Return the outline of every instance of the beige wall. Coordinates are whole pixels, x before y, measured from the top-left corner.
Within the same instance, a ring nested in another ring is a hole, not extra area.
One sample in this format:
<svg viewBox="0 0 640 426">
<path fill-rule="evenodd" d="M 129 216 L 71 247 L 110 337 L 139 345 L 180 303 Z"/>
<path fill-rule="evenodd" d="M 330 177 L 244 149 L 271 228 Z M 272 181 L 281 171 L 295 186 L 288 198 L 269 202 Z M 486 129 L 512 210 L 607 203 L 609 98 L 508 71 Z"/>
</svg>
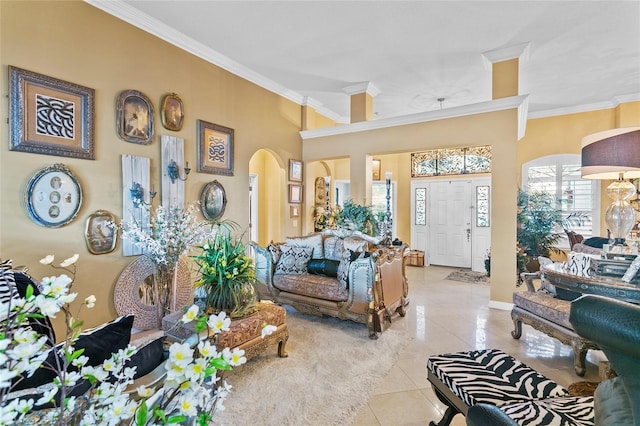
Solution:
<svg viewBox="0 0 640 426">
<path fill-rule="evenodd" d="M 270 232 L 264 238 L 278 239 L 301 232 L 288 218 L 288 204 L 284 195 L 285 172 L 289 158 L 301 158 L 301 110 L 300 106 L 233 75 L 80 1 L 0 1 L 1 88 L 9 88 L 7 66 L 11 65 L 96 89 L 95 161 L 8 151 L 6 120 L 0 120 L 0 134 L 5 135 L 0 151 L 0 257 L 13 259 L 15 265 L 29 265 L 34 276 L 39 278 L 53 272 L 37 263 L 45 254 L 54 254 L 61 260 L 75 253 L 80 253 L 78 278 L 74 287 L 81 298 L 94 293 L 99 301 L 99 307 L 86 321 L 88 327 L 116 317 L 112 291 L 120 272 L 134 258 L 122 256 L 120 243 L 114 252 L 104 255 L 91 255 L 85 247 L 84 232 L 86 218 L 98 209 L 109 210 L 118 217 L 122 216 L 121 154 L 151 157 L 151 179 L 160 188 L 160 156 L 159 135 L 166 134 L 184 138 L 185 157 L 192 165 L 196 165 L 196 120 L 200 119 L 233 128 L 235 132 L 234 177 L 197 173 L 195 166 L 186 183 L 185 196 L 187 201 L 197 200 L 204 184 L 216 179 L 224 186 L 229 201 L 224 217 L 235 221 L 245 228 L 248 224 L 248 188 L 249 160 L 257 150 L 268 147 L 278 160 L 264 161 L 265 174 L 277 177 L 261 188 L 272 192 L 263 202 Z M 37 170 L 53 163 L 64 163 L 78 176 L 84 191 L 83 205 L 77 218 L 69 225 L 56 229 L 39 226 L 29 219 L 23 205 L 24 189 L 31 175 Z M 128 89 L 139 90 L 149 97 L 156 109 L 155 118 L 156 135 L 152 144 L 145 146 L 124 142 L 116 134 L 115 100 L 119 92 Z M 173 91 L 182 98 L 185 108 L 185 124 L 180 132 L 171 132 L 162 128 L 158 111 L 161 96 Z M 0 116 L 8 118 L 7 101 L 0 102 Z"/>
</svg>

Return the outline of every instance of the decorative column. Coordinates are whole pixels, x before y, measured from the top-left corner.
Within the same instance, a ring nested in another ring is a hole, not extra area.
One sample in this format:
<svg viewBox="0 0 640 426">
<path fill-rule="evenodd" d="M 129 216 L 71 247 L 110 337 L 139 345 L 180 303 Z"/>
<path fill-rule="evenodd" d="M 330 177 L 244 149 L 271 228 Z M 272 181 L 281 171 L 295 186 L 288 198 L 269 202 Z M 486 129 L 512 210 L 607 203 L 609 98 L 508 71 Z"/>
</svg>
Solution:
<svg viewBox="0 0 640 426">
<path fill-rule="evenodd" d="M 385 172 L 386 182 L 386 240 L 388 245 L 391 245 L 393 240 L 392 235 L 392 224 L 393 224 L 391 208 L 391 181 L 392 173 L 389 171 Z"/>
</svg>

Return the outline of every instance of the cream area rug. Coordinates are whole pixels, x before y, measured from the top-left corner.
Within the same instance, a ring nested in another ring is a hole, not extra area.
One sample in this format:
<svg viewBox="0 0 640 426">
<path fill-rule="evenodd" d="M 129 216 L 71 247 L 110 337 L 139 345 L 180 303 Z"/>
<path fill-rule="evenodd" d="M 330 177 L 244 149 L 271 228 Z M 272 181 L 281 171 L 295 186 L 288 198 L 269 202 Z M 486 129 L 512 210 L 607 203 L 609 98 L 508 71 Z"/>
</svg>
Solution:
<svg viewBox="0 0 640 426">
<path fill-rule="evenodd" d="M 459 269 L 461 270 L 456 270 L 450 273 L 445 279 L 448 280 L 473 283 L 488 284 L 488 279 L 486 273 L 482 272 L 477 272 L 469 270 L 463 269 Z"/>
<path fill-rule="evenodd" d="M 287 306 L 287 323 L 290 336 L 286 346 L 289 357 L 279 359 L 275 345 L 243 366 L 226 373 L 225 377 L 233 387 L 231 394 L 225 402 L 225 410 L 216 412 L 213 424 L 228 425 L 347 425 L 352 424 L 360 409 L 365 405 L 376 385 L 387 373 L 397 360 L 399 353 L 411 339 L 402 330 L 388 329 L 375 340 L 369 339 L 366 325 L 328 317 L 323 318 L 300 314 Z M 394 316 L 393 321 L 404 321 L 405 319 Z"/>
</svg>

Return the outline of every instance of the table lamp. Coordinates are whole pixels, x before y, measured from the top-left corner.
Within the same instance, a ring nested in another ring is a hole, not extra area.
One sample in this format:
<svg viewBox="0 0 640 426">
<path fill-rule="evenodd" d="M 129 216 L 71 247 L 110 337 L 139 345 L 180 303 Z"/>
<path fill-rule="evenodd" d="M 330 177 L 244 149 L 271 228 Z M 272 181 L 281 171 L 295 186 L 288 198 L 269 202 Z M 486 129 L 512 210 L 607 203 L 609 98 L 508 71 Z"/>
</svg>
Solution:
<svg viewBox="0 0 640 426">
<path fill-rule="evenodd" d="M 634 185 L 625 179 L 636 178 L 640 177 L 640 127 L 630 127 L 613 129 L 596 133 L 586 136 L 582 140 L 582 161 L 581 176 L 585 179 L 617 179 L 607 187 L 606 192 L 613 201 L 606 211 L 605 220 L 615 245 L 624 245 L 625 239 L 636 223 L 636 212 L 627 200 L 637 192 Z"/>
</svg>

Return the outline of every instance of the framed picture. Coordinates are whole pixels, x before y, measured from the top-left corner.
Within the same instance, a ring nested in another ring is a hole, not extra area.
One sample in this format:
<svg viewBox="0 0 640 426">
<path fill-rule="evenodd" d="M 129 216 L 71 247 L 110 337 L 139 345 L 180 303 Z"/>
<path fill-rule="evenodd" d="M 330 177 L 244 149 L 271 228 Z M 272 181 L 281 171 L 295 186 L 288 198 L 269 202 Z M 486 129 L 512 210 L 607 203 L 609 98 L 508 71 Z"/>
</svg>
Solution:
<svg viewBox="0 0 640 426">
<path fill-rule="evenodd" d="M 216 180 L 215 180 L 206 184 L 201 191 L 200 202 L 201 211 L 206 220 L 215 220 L 220 218 L 224 213 L 227 202 L 225 190 L 221 184 Z"/>
<path fill-rule="evenodd" d="M 296 184 L 289 184 L 289 203 L 294 204 L 298 204 L 302 203 L 302 185 Z"/>
<path fill-rule="evenodd" d="M 85 239 L 88 251 L 92 254 L 96 255 L 110 253 L 115 249 L 117 240 L 117 233 L 115 227 L 110 224 L 116 223 L 116 217 L 111 213 L 105 210 L 98 210 L 92 214 L 87 218 L 85 230 Z"/>
<path fill-rule="evenodd" d="M 381 160 L 377 159 L 373 159 L 372 162 L 372 180 L 380 180 L 381 178 Z"/>
<path fill-rule="evenodd" d="M 94 153 L 95 90 L 93 89 L 18 68 L 9 65 L 10 93 L 9 99 L 10 133 L 10 150 L 94 160 Z"/>
<path fill-rule="evenodd" d="M 302 161 L 289 159 L 289 179 L 290 181 L 294 181 L 301 182 L 303 177 L 303 174 Z"/>
<path fill-rule="evenodd" d="M 64 164 L 55 164 L 39 170 L 34 173 L 28 182 L 25 193 L 25 204 L 28 215 L 33 221 L 42 226 L 55 228 L 63 226 L 71 222 L 76 216 L 82 203 L 82 188 L 74 175 Z"/>
<path fill-rule="evenodd" d="M 117 132 L 120 138 L 128 142 L 133 143 L 146 145 L 152 142 L 154 134 L 154 111 L 151 101 L 142 93 L 136 90 L 125 90 L 120 93 L 117 100 L 116 109 L 116 118 Z"/>
<path fill-rule="evenodd" d="M 297 206 L 290 206 L 290 216 L 291 218 L 295 218 L 299 217 L 299 207 Z"/>
<path fill-rule="evenodd" d="M 234 130 L 229 128 L 211 123 L 201 120 L 197 120 L 198 150 L 198 166 L 197 171 L 200 172 L 233 176 L 233 146 Z"/>
<path fill-rule="evenodd" d="M 182 101 L 176 93 L 170 93 L 163 98 L 161 106 L 161 117 L 162 125 L 167 129 L 173 131 L 179 131 L 182 127 L 184 119 L 184 110 Z"/>
</svg>

